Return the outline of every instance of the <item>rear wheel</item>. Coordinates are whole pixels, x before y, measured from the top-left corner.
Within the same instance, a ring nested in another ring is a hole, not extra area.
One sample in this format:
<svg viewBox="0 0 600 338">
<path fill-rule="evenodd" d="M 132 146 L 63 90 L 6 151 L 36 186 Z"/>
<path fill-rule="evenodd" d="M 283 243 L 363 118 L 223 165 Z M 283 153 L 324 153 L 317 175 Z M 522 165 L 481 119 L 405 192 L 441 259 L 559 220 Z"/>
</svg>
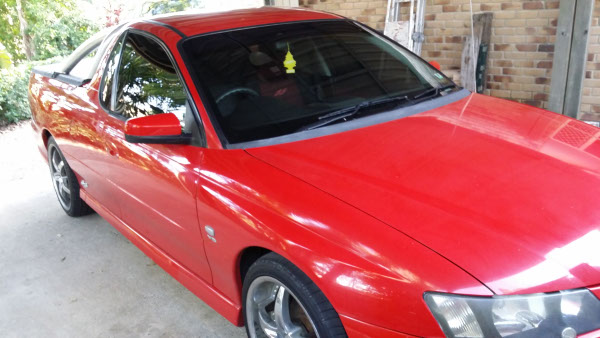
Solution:
<svg viewBox="0 0 600 338">
<path fill-rule="evenodd" d="M 277 337 L 286 338 L 314 338 L 347 337 L 344 329 L 337 313 L 319 288 L 299 269 L 290 262 L 278 255 L 270 253 L 257 260 L 249 269 L 244 279 L 243 294 L 243 309 L 247 333 L 250 338 L 273 338 Z"/>
<path fill-rule="evenodd" d="M 91 208 L 80 198 L 79 189 L 79 185 L 75 175 L 68 165 L 64 157 L 54 139 L 51 136 L 48 140 L 48 160 L 53 186 L 59 201 L 63 209 L 69 216 L 76 217 L 88 214 L 92 212 Z"/>
</svg>

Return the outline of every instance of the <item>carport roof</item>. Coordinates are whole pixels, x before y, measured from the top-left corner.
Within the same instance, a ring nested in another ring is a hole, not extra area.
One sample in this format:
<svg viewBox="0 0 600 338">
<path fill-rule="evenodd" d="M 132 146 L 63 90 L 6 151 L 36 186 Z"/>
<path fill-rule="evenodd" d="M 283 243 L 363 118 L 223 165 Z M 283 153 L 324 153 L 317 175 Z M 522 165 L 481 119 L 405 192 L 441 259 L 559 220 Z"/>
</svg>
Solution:
<svg viewBox="0 0 600 338">
<path fill-rule="evenodd" d="M 159 22 L 170 26 L 187 36 L 191 36 L 211 32 L 238 28 L 276 23 L 307 20 L 338 19 L 343 17 L 328 13 L 296 8 L 292 9 L 288 9 L 273 7 L 263 7 L 259 8 L 245 9 L 213 13 L 192 13 L 186 12 L 154 17 L 150 20 Z"/>
</svg>

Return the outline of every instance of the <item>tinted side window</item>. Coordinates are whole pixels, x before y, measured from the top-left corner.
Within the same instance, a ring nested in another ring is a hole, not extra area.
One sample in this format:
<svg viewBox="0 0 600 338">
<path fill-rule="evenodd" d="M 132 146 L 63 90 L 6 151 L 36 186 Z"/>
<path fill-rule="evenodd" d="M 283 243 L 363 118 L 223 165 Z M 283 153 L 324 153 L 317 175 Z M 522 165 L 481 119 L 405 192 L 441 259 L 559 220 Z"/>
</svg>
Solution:
<svg viewBox="0 0 600 338">
<path fill-rule="evenodd" d="M 174 67 L 167 53 L 158 42 L 151 38 L 136 34 L 128 34 L 123 45 L 122 58 L 118 73 L 117 96 L 113 113 L 121 115 L 127 118 L 138 117 L 163 113 L 174 113 L 183 123 L 186 110 L 186 94 Z"/>
<path fill-rule="evenodd" d="M 119 63 L 119 58 L 122 45 L 122 38 L 120 38 L 115 45 L 112 50 L 107 63 L 106 67 L 104 71 L 103 79 L 101 83 L 100 92 L 100 101 L 103 106 L 108 109 L 112 109 L 111 99 L 112 97 L 112 90 L 114 79 L 114 75 Z"/>
</svg>

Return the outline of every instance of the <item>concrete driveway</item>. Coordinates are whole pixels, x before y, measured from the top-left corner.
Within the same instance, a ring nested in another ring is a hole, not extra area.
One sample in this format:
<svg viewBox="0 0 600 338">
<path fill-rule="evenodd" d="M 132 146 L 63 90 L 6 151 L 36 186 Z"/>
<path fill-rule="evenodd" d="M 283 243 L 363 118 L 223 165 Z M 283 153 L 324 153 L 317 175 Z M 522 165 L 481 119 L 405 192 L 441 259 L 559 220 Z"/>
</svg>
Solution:
<svg viewBox="0 0 600 338">
<path fill-rule="evenodd" d="M 0 337 L 130 337 L 134 336 L 167 337 L 245 337 L 245 329 L 235 327 L 206 305 L 155 264 L 102 218 L 95 214 L 76 219 L 68 217 L 61 209 L 51 185 L 47 167 L 36 149 L 29 124 L 25 123 L 0 135 Z"/>
</svg>

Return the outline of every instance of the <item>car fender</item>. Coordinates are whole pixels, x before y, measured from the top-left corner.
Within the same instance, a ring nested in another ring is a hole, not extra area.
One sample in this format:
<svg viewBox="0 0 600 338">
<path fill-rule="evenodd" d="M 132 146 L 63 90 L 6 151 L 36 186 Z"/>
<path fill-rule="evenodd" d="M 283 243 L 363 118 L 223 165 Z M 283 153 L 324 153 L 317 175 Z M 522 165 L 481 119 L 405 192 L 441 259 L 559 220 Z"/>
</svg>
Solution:
<svg viewBox="0 0 600 338">
<path fill-rule="evenodd" d="M 492 295 L 490 291 L 470 275 L 435 252 L 377 219 L 310 185 L 239 150 L 203 150 L 203 167 L 196 170 L 200 175 L 197 200 L 199 221 L 202 227 L 209 226 L 214 229 L 214 242 L 203 230 L 207 255 L 213 275 L 213 286 L 241 308 L 241 295 L 240 256 L 250 247 L 263 248 L 283 256 L 302 270 L 323 292 L 339 314 L 393 330 L 403 329 L 404 333 L 427 336 L 442 335 L 435 320 L 427 309 L 422 297 L 425 290 L 476 295 Z M 397 316 L 401 309 L 404 315 Z"/>
</svg>

